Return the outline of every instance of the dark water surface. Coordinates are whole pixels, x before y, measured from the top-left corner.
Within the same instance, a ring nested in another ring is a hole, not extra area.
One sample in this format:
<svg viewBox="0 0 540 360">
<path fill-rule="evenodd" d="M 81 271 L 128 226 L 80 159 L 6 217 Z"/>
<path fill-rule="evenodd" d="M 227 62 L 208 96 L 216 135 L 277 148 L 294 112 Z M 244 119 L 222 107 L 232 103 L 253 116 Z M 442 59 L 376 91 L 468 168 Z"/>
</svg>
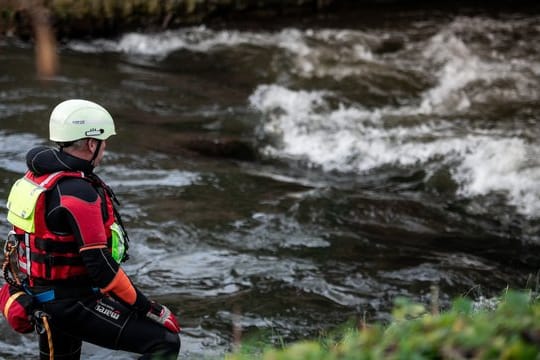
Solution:
<svg viewBox="0 0 540 360">
<path fill-rule="evenodd" d="M 497 295 L 507 286 L 520 288 L 536 283 L 539 267 L 540 137 L 540 16 L 515 13 L 493 16 L 485 14 L 397 13 L 376 24 L 355 21 L 324 23 L 275 29 L 219 29 L 202 26 L 150 34 L 126 34 L 118 38 L 67 42 L 60 47 L 61 74 L 47 82 L 36 80 L 32 47 L 9 39 L 0 39 L 0 194 L 1 216 L 5 219 L 5 201 L 11 185 L 25 170 L 24 155 L 31 146 L 47 143 L 48 116 L 53 106 L 63 99 L 80 97 L 97 101 L 110 110 L 116 120 L 118 135 L 109 142 L 106 163 L 96 171 L 117 191 L 132 240 L 132 256 L 125 269 L 149 296 L 170 306 L 184 325 L 182 358 L 214 358 L 231 349 L 233 320 L 237 311 L 245 335 L 259 333 L 274 342 L 311 338 L 360 314 L 370 321 L 387 321 L 395 297 L 404 296 L 428 303 L 431 285 L 438 285 L 442 303 L 465 293 L 477 299 Z M 1 321 L 0 357 L 37 356 L 35 337 L 14 335 Z M 131 354 L 105 351 L 86 346 L 86 358 L 134 358 Z M 8 223 L 1 221 L 0 232 L 7 233 Z"/>
</svg>

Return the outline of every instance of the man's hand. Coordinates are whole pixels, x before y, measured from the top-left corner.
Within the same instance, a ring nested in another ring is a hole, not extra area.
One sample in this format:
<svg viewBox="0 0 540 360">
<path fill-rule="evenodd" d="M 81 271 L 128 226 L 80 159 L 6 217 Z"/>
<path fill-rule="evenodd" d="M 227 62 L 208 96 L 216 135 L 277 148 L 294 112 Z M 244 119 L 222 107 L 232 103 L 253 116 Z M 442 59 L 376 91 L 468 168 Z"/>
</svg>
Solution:
<svg viewBox="0 0 540 360">
<path fill-rule="evenodd" d="M 152 301 L 150 309 L 146 315 L 150 319 L 162 325 L 169 330 L 175 333 L 180 333 L 180 327 L 176 318 L 169 309 L 165 306 Z"/>
</svg>

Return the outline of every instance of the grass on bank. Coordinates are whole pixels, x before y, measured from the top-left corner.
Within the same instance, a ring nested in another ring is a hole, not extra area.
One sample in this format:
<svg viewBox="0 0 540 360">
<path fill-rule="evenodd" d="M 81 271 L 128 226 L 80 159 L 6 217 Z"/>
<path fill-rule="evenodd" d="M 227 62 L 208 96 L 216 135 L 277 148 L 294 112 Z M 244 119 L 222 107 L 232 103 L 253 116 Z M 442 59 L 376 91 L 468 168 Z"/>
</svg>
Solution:
<svg viewBox="0 0 540 360">
<path fill-rule="evenodd" d="M 347 329 L 339 340 L 325 339 L 318 341 L 302 341 L 280 349 L 271 348 L 255 350 L 252 346 L 242 346 L 234 353 L 226 356 L 226 360 L 290 360 L 407 359 L 540 359 L 540 297 L 530 292 L 507 291 L 500 299 L 495 309 L 476 309 L 473 302 L 465 298 L 456 299 L 449 310 L 439 314 L 428 313 L 423 305 L 414 304 L 404 300 L 397 302 L 393 312 L 393 322 L 387 326 L 376 324 L 357 329 Z"/>
</svg>

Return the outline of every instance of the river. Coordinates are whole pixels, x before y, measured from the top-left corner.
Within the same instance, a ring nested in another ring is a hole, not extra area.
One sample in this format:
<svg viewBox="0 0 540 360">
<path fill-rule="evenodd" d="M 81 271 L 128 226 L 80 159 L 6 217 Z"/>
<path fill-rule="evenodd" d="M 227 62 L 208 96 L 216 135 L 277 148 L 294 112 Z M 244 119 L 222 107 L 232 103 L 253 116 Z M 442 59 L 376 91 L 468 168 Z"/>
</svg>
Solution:
<svg viewBox="0 0 540 360">
<path fill-rule="evenodd" d="M 284 26 L 198 26 L 148 34 L 127 33 L 113 39 L 71 40 L 60 44 L 60 74 L 47 82 L 36 78 L 32 45 L 8 38 L 0 39 L 0 216 L 5 219 L 5 201 L 11 185 L 25 170 L 25 153 L 31 146 L 47 144 L 48 116 L 53 106 L 65 98 L 86 98 L 104 105 L 115 118 L 118 134 L 108 143 L 105 163 L 95 171 L 116 190 L 131 240 L 131 257 L 124 269 L 147 295 L 170 306 L 183 324 L 181 359 L 219 358 L 233 346 L 233 321 L 242 328 L 243 340 L 255 336 L 274 344 L 315 337 L 357 316 L 372 322 L 388 322 L 393 302 L 400 295 L 428 304 L 432 285 L 438 287 L 441 305 L 462 294 L 479 301 L 499 294 L 506 288 L 538 287 L 540 184 L 540 15 L 513 13 L 491 15 L 487 13 L 397 12 L 381 20 L 353 15 L 344 20 L 323 18 Z M 0 357 L 37 359 L 36 336 L 15 334 L 0 322 Z M 133 359 L 133 355 L 84 346 L 85 358 Z M 6 220 L 0 222 L 1 234 L 9 230 Z"/>
</svg>

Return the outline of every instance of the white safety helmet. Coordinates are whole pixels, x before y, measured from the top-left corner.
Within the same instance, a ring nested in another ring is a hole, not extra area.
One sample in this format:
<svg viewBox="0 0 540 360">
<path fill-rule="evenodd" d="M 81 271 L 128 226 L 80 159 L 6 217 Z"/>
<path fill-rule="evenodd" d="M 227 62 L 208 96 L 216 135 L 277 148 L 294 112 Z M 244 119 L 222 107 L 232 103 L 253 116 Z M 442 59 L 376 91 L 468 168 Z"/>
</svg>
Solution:
<svg viewBox="0 0 540 360">
<path fill-rule="evenodd" d="M 49 128 L 50 140 L 61 143 L 66 142 L 70 142 L 85 138 L 91 138 L 101 140 L 105 140 L 112 135 L 116 134 L 113 118 L 105 108 L 93 102 L 79 99 L 72 99 L 59 103 L 53 110 L 50 117 Z"/>
</svg>

